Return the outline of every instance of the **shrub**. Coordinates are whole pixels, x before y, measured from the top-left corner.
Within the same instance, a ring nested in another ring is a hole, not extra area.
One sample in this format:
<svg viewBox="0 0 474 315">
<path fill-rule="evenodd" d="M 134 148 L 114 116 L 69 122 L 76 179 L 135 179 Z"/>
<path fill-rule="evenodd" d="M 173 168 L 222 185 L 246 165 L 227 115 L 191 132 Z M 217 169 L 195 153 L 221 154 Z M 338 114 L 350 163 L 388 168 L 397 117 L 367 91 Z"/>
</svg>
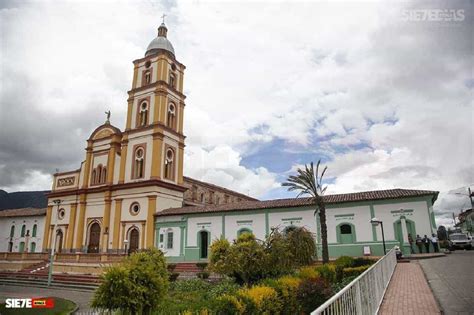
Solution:
<svg viewBox="0 0 474 315">
<path fill-rule="evenodd" d="M 281 314 L 298 314 L 300 310 L 299 304 L 297 298 L 298 288 L 302 280 L 300 278 L 289 276 L 285 276 L 280 278 L 276 281 L 276 285 L 274 287 L 277 292 L 279 296 L 281 301 L 282 307 Z"/>
<path fill-rule="evenodd" d="M 254 287 L 239 290 L 239 296 L 243 297 L 249 307 L 246 311 L 246 314 L 254 305 L 256 310 L 258 314 L 272 314 L 279 313 L 281 309 L 281 305 L 276 290 L 270 287 L 264 286 L 252 286 Z M 249 299 L 252 303 L 252 305 L 248 304 Z"/>
<path fill-rule="evenodd" d="M 316 267 L 316 270 L 321 278 L 330 283 L 332 283 L 336 281 L 336 270 L 335 265 L 329 264 L 326 264 Z"/>
<path fill-rule="evenodd" d="M 232 295 L 236 293 L 240 288 L 240 286 L 232 280 L 228 278 L 223 280 L 218 283 L 211 285 L 207 290 L 205 298 L 211 299 L 215 299 L 220 296 L 225 294 Z"/>
<path fill-rule="evenodd" d="M 243 314 L 245 310 L 245 306 L 242 303 L 237 297 L 230 295 L 223 295 L 219 297 L 216 300 L 214 308 L 216 315 L 241 314 Z"/>
<path fill-rule="evenodd" d="M 203 279 L 208 279 L 210 275 L 210 273 L 206 271 L 201 271 L 203 272 L 198 272 L 197 275 L 198 278 Z"/>
<path fill-rule="evenodd" d="M 344 268 L 343 271 L 344 277 L 358 276 L 359 275 L 369 268 L 370 268 L 370 265 L 366 265 L 364 266 L 354 267 Z"/>
<path fill-rule="evenodd" d="M 338 282 L 333 284 L 333 292 L 338 292 L 341 290 L 356 278 L 358 276 L 351 276 L 343 278 L 340 282 Z"/>
<path fill-rule="evenodd" d="M 367 265 L 371 265 L 375 263 L 375 260 L 366 258 L 358 257 L 360 258 L 355 258 L 353 263 L 351 267 L 358 267 Z"/>
<path fill-rule="evenodd" d="M 334 262 L 336 266 L 341 266 L 344 268 L 353 267 L 354 261 L 355 260 L 351 257 L 347 256 L 342 256 L 338 258 L 337 258 L 335 262 Z"/>
<path fill-rule="evenodd" d="M 122 264 L 107 269 L 103 276 L 103 281 L 95 293 L 92 302 L 92 307 L 110 310 L 117 310 L 126 311 L 132 313 L 148 313 L 151 309 L 155 309 L 161 303 L 167 292 L 168 288 L 168 273 L 164 256 L 162 252 L 156 249 L 152 249 L 141 252 L 137 252 L 126 258 Z"/>
<path fill-rule="evenodd" d="M 321 305 L 332 296 L 332 290 L 328 282 L 320 278 L 314 279 L 306 279 L 302 281 L 298 288 L 297 295 L 298 302 L 301 308 L 301 311 L 307 314 L 311 313 L 314 310 Z"/>
<path fill-rule="evenodd" d="M 344 271 L 343 273 L 344 267 L 341 265 L 336 265 L 335 268 L 335 282 L 337 283 L 342 281 L 344 277 Z"/>
<path fill-rule="evenodd" d="M 268 255 L 266 263 L 267 265 L 266 269 L 269 277 L 275 277 L 279 276 L 283 274 L 289 273 L 293 270 L 295 266 L 295 262 L 293 259 L 293 255 L 291 252 L 289 244 L 285 235 L 274 228 L 267 238 L 265 244 L 265 250 Z"/>
<path fill-rule="evenodd" d="M 180 274 L 181 273 L 175 272 L 173 272 L 169 274 L 169 281 L 176 281 Z"/>
<path fill-rule="evenodd" d="M 211 247 L 211 270 L 235 278 L 238 283 L 254 283 L 267 275 L 267 257 L 263 245 L 259 243 L 248 233 L 243 233 L 233 245 L 227 248 L 226 241 L 221 240 L 215 241 Z M 216 254 L 213 249 L 218 249 Z M 218 261 L 216 257 L 221 257 Z"/>
<path fill-rule="evenodd" d="M 302 279 L 306 279 L 317 278 L 319 275 L 315 268 L 310 266 L 305 266 L 307 267 L 300 268 L 300 269 L 297 273 L 298 277 L 299 277 Z"/>
<path fill-rule="evenodd" d="M 291 255 L 295 266 L 302 266 L 310 264 L 313 262 L 316 254 L 316 245 L 313 236 L 311 232 L 304 228 L 296 228 L 290 230 L 287 234 L 287 240 Z"/>
<path fill-rule="evenodd" d="M 191 292 L 206 291 L 210 288 L 210 284 L 200 279 L 191 279 L 187 280 L 177 281 L 171 284 L 170 289 L 177 292 L 184 292 L 186 293 Z"/>
<path fill-rule="evenodd" d="M 303 228 L 297 228 L 285 234 L 273 229 L 269 236 L 263 242 L 256 239 L 254 235 L 250 233 L 242 233 L 232 245 L 225 239 L 215 240 L 211 246 L 210 269 L 215 272 L 235 278 L 238 283 L 254 283 L 266 277 L 275 277 L 290 273 L 295 268 L 312 261 L 315 254 L 315 246 L 312 234 Z"/>
<path fill-rule="evenodd" d="M 210 250 L 210 254 L 209 263 L 210 269 L 218 273 L 223 274 L 227 274 L 231 273 L 231 265 L 228 264 L 228 260 L 227 258 L 229 254 L 230 248 L 230 244 L 228 240 L 224 238 L 213 241 L 211 245 Z"/>
</svg>

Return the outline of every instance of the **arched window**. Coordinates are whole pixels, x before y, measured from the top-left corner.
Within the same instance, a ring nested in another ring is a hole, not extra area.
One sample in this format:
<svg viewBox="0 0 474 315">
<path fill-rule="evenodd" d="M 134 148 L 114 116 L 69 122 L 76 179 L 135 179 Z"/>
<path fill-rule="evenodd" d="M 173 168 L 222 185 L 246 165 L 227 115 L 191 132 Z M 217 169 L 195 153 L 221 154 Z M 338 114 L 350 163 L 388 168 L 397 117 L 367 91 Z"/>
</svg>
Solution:
<svg viewBox="0 0 474 315">
<path fill-rule="evenodd" d="M 36 237 L 37 231 L 37 224 L 34 224 L 32 231 L 32 237 Z"/>
<path fill-rule="evenodd" d="M 168 107 L 167 120 L 167 125 L 170 129 L 171 128 L 175 129 L 176 115 L 176 108 L 174 104 L 172 103 L 170 103 Z"/>
<path fill-rule="evenodd" d="M 19 252 L 22 253 L 24 252 L 25 246 L 25 242 L 20 242 L 19 247 Z"/>
<path fill-rule="evenodd" d="M 148 105 L 145 101 L 141 103 L 139 111 L 139 126 L 146 126 L 148 123 Z"/>
<path fill-rule="evenodd" d="M 174 73 L 170 72 L 169 79 L 169 83 L 171 87 L 176 88 L 176 75 Z"/>
<path fill-rule="evenodd" d="M 174 177 L 174 151 L 170 148 L 168 148 L 166 152 L 165 161 L 165 173 L 164 175 L 166 179 L 173 179 Z"/>
<path fill-rule="evenodd" d="M 14 237 L 15 227 L 13 224 L 11 227 L 10 233 L 10 237 Z"/>
<path fill-rule="evenodd" d="M 135 155 L 134 174 L 133 178 L 143 178 L 144 176 L 144 150 L 142 147 L 138 147 L 135 151 Z"/>
<path fill-rule="evenodd" d="M 21 237 L 24 237 L 25 235 L 26 229 L 26 225 L 22 225 L 21 232 Z"/>
<path fill-rule="evenodd" d="M 96 184 L 99 184 L 101 179 L 102 173 L 102 164 L 99 164 L 97 167 L 97 169 L 95 181 Z"/>
<path fill-rule="evenodd" d="M 348 223 L 343 223 L 337 226 L 337 239 L 338 243 L 347 244 L 351 244 L 355 242 L 356 241 L 355 230 L 353 225 Z"/>
<path fill-rule="evenodd" d="M 107 174 L 107 168 L 105 167 L 103 167 L 101 174 L 101 176 L 100 183 L 103 184 L 106 182 Z"/>
<path fill-rule="evenodd" d="M 200 201 L 203 202 L 204 202 L 204 196 L 205 198 L 204 193 L 201 193 L 200 197 Z"/>
<path fill-rule="evenodd" d="M 30 247 L 30 252 L 34 253 L 36 249 L 36 244 L 35 242 L 31 242 Z"/>
<path fill-rule="evenodd" d="M 341 234 L 352 234 L 352 229 L 350 225 L 346 224 L 340 226 L 340 230 Z"/>
<path fill-rule="evenodd" d="M 93 185 L 104 184 L 106 181 L 107 173 L 107 169 L 101 164 L 99 164 L 92 172 L 91 182 Z"/>
<path fill-rule="evenodd" d="M 151 82 L 151 73 L 148 69 L 146 72 L 145 70 L 145 84 L 150 84 Z"/>
</svg>

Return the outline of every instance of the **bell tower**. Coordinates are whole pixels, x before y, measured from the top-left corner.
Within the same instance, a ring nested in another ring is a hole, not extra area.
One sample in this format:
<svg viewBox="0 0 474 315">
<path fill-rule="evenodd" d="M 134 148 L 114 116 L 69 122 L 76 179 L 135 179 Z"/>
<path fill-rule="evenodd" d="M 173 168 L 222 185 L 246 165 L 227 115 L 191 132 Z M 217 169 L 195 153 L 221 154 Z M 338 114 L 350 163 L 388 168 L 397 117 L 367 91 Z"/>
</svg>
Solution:
<svg viewBox="0 0 474 315">
<path fill-rule="evenodd" d="M 155 180 L 177 185 L 183 185 L 183 164 L 184 150 L 183 119 L 185 104 L 185 96 L 183 92 L 183 81 L 185 66 L 176 59 L 174 49 L 171 43 L 167 38 L 167 26 L 163 23 L 159 26 L 157 37 L 153 39 L 148 46 L 144 57 L 134 61 L 134 71 L 132 87 L 128 94 L 128 108 L 126 126 L 122 139 L 121 160 L 119 179 L 119 184 Z"/>
</svg>

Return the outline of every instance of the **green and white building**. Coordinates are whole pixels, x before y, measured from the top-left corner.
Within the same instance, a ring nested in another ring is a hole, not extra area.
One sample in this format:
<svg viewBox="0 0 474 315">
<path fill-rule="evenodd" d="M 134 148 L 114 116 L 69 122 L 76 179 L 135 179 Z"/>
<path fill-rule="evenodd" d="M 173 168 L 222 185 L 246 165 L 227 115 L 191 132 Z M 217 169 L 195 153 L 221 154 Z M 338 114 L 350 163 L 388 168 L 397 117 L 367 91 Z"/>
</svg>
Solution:
<svg viewBox="0 0 474 315">
<path fill-rule="evenodd" d="M 273 228 L 284 229 L 293 226 L 306 228 L 313 233 L 318 246 L 318 257 L 320 257 L 321 245 L 320 223 L 317 209 L 307 197 L 298 199 L 283 199 L 263 201 L 248 201 L 232 204 L 193 206 L 165 209 L 155 214 L 155 246 L 164 252 L 170 262 L 181 262 L 207 260 L 209 253 L 209 247 L 212 241 L 224 237 L 231 241 L 244 231 L 252 232 L 258 239 L 264 239 Z M 367 254 L 378 256 L 383 255 L 383 248 L 381 227 L 370 224 L 370 219 L 375 217 L 383 222 L 385 240 L 387 249 L 397 245 L 402 248 L 405 254 L 410 255 L 408 234 L 412 235 L 414 240 L 418 233 L 422 237 L 436 232 L 433 207 L 438 195 L 435 191 L 398 189 L 332 195 L 325 196 L 327 218 L 329 253 L 333 258 L 343 255 L 360 256 Z"/>
</svg>

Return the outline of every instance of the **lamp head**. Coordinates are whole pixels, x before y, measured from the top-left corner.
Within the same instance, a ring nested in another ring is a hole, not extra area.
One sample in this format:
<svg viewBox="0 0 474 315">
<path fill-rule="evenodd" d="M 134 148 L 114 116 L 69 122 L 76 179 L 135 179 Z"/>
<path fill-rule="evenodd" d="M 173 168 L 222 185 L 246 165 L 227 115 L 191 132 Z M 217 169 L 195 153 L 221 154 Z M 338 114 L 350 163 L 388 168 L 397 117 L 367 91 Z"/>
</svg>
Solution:
<svg viewBox="0 0 474 315">
<path fill-rule="evenodd" d="M 381 223 L 381 221 L 375 217 L 373 217 L 370 221 L 370 223 L 374 225 L 379 225 L 377 224 Z"/>
</svg>

